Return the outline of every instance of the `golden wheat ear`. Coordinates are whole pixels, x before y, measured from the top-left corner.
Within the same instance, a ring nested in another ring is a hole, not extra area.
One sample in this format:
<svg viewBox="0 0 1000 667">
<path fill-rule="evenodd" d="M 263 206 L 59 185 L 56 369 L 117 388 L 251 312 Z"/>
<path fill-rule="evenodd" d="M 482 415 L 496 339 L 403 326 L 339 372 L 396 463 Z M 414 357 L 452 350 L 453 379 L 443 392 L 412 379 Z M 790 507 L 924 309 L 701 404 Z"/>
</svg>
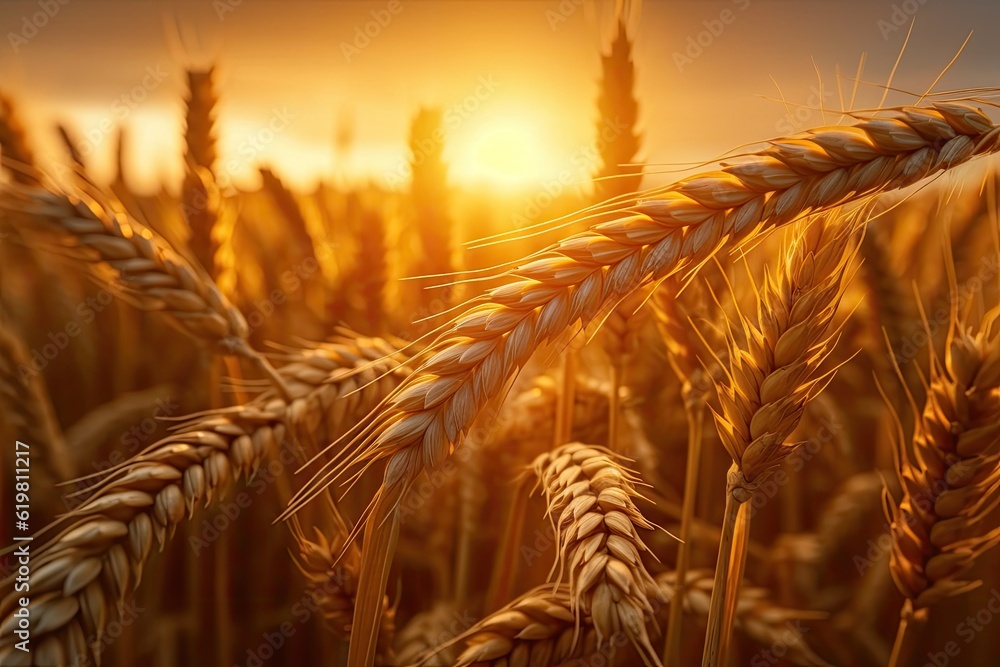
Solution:
<svg viewBox="0 0 1000 667">
<path fill-rule="evenodd" d="M 932 349 L 925 404 L 917 417 L 912 441 L 908 444 L 896 437 L 897 474 L 903 493 L 898 500 L 885 491 L 887 512 L 891 521 L 892 547 L 889 566 L 895 583 L 905 598 L 890 665 L 904 665 L 911 658 L 916 631 L 927 622 L 932 607 L 948 598 L 961 595 L 978 587 L 982 581 L 966 578 L 983 553 L 1000 543 L 1000 528 L 991 513 L 1000 503 L 1000 377 L 1000 329 L 996 325 L 1000 307 L 984 314 L 978 327 L 971 326 L 953 301 L 943 359 Z"/>
<path fill-rule="evenodd" d="M 548 506 L 547 514 L 554 523 L 559 549 L 550 580 L 558 582 L 567 577 L 572 610 L 579 625 L 585 615 L 591 617 L 599 647 L 611 641 L 616 632 L 623 631 L 648 666 L 661 664 L 649 637 L 647 625 L 655 613 L 652 601 L 659 597 L 659 591 L 641 559 L 641 554 L 650 552 L 639 536 L 639 530 L 648 531 L 654 529 L 634 505 L 637 476 L 622 466 L 620 459 L 603 447 L 571 443 L 539 456 L 532 465 L 544 489 Z"/>
</svg>

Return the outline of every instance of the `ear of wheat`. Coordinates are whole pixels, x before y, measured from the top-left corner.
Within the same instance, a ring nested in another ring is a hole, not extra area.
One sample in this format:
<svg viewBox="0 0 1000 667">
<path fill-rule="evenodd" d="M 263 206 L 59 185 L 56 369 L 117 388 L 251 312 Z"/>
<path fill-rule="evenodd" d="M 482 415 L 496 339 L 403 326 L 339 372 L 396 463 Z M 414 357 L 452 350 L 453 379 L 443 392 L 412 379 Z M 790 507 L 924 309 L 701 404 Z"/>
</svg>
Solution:
<svg viewBox="0 0 1000 667">
<path fill-rule="evenodd" d="M 214 85 L 215 71 L 214 66 L 203 70 L 187 70 L 188 94 L 186 99 L 185 130 L 185 174 L 182 186 L 181 202 L 189 233 L 188 245 L 194 257 L 210 276 L 216 277 L 219 273 L 215 258 L 219 244 L 217 228 L 221 199 L 214 173 L 217 156 L 215 123 L 218 100 Z"/>
<path fill-rule="evenodd" d="M 793 242 L 788 256 L 776 280 L 767 276 L 759 297 L 756 324 L 743 314 L 739 315 L 742 345 L 729 327 L 727 338 L 729 362 L 726 381 L 717 383 L 721 411 L 715 413 L 718 435 L 733 461 L 727 478 L 726 509 L 703 666 L 723 665 L 745 556 L 750 516 L 745 506 L 766 476 L 789 456 L 800 443 L 786 442 L 799 422 L 807 403 L 825 387 L 833 375 L 818 372 L 836 342 L 836 329 L 831 326 L 845 288 L 845 274 L 857 250 L 857 220 L 839 220 L 835 214 L 808 225 Z"/>
<path fill-rule="evenodd" d="M 597 102 L 600 115 L 597 133 L 601 138 L 601 166 L 594 177 L 595 200 L 603 201 L 637 192 L 642 178 L 641 167 L 632 166 L 640 149 L 640 138 L 635 128 L 638 118 L 638 103 L 634 94 L 635 69 L 632 59 L 632 43 L 629 37 L 624 17 L 618 16 L 615 35 L 611 43 L 609 52 L 601 56 L 602 73 L 600 94 Z"/>
<path fill-rule="evenodd" d="M 399 356 L 388 356 L 393 347 L 381 339 L 358 339 L 302 351 L 279 370 L 294 397 L 290 405 L 272 390 L 243 406 L 212 412 L 180 425 L 175 433 L 154 444 L 126 463 L 114 468 L 88 492 L 86 499 L 47 530 L 60 529 L 33 557 L 33 618 L 40 619 L 32 634 L 43 644 L 50 639 L 68 656 L 87 656 L 76 637 L 99 637 L 113 617 L 115 606 L 136 588 L 155 539 L 161 549 L 181 521 L 191 517 L 199 504 L 207 506 L 224 492 L 233 480 L 254 477 L 261 466 L 269 463 L 290 434 L 308 446 L 335 439 L 381 400 L 400 379 L 392 374 L 399 364 Z M 12 621 L 16 598 L 12 593 L 0 601 L 0 618 L 4 628 Z M 13 636 L 6 631 L 0 646 L 0 659 L 11 655 Z M 13 584 L 13 575 L 4 582 Z"/>
<path fill-rule="evenodd" d="M 770 147 L 736 165 L 727 165 L 720 171 L 691 177 L 661 191 L 660 199 L 636 205 L 634 214 L 597 225 L 589 231 L 567 238 L 510 273 L 520 279 L 488 292 L 487 301 L 459 316 L 426 351 L 416 373 L 407 380 L 358 436 L 346 464 L 386 460 L 384 483 L 366 512 L 363 563 L 359 586 L 359 612 L 370 616 L 356 619 L 349 665 L 359 667 L 369 662 L 378 613 L 398 532 L 398 506 L 403 493 L 423 469 L 437 467 L 458 443 L 484 405 L 499 393 L 539 346 L 560 336 L 574 323 L 587 321 L 637 288 L 686 267 L 695 267 L 724 247 L 734 247 L 764 230 L 789 223 L 805 213 L 904 187 L 935 173 L 998 150 L 1000 131 L 981 111 L 957 103 L 939 103 L 930 108 L 899 108 L 884 116 L 863 118 L 855 126 L 818 129 L 797 138 L 772 141 Z M 345 465 L 343 461 L 324 468 L 295 497 L 284 515 L 288 516 L 337 478 Z"/>
<path fill-rule="evenodd" d="M 613 664 L 624 643 L 623 632 L 601 643 L 591 617 L 577 617 L 570 592 L 564 587 L 554 588 L 543 586 L 526 592 L 509 604 L 481 620 L 458 638 L 464 649 L 455 663 L 456 667 L 545 667 L 572 664 Z M 763 646 L 781 646 L 784 650 L 783 658 L 793 664 L 808 667 L 830 667 L 812 649 L 801 634 L 789 631 L 789 625 L 796 621 L 825 619 L 824 613 L 788 609 L 774 603 L 766 589 L 747 587 L 742 590 L 737 608 L 735 628 L 749 639 Z M 684 586 L 677 586 L 675 573 L 667 572 L 657 576 L 655 582 L 663 599 L 672 599 L 678 589 L 684 591 L 683 611 L 703 625 L 707 620 L 714 575 L 710 570 L 690 570 Z M 657 621 L 663 620 L 663 605 L 657 604 Z"/>
<path fill-rule="evenodd" d="M 248 329 L 245 319 L 221 294 L 211 281 L 176 253 L 149 229 L 113 208 L 111 204 L 84 197 L 81 192 L 79 197 L 36 189 L 17 189 L 9 185 L 0 192 L 0 214 L 7 223 L 61 233 L 69 245 L 68 250 L 91 262 L 101 282 L 148 309 L 164 312 L 183 330 L 197 340 L 214 344 L 224 349 L 240 351 L 244 348 Z"/>
<path fill-rule="evenodd" d="M 897 503 L 885 492 L 886 505 L 892 521 L 891 574 L 906 599 L 891 665 L 905 665 L 908 633 L 927 620 L 929 608 L 949 597 L 960 595 L 978 587 L 981 582 L 965 578 L 981 553 L 1000 542 L 1000 528 L 989 516 L 1000 502 L 1000 384 L 1000 310 L 994 309 L 984 317 L 978 331 L 973 331 L 965 321 L 959 320 L 953 301 L 950 332 L 943 361 L 933 356 L 926 402 L 918 418 L 911 448 L 898 442 L 899 479 L 903 496 Z"/>
<path fill-rule="evenodd" d="M 440 600 L 429 609 L 418 613 L 397 633 L 395 646 L 398 665 L 420 665 L 420 667 L 454 667 L 458 658 L 458 653 L 455 647 L 455 638 L 461 636 L 465 627 L 458 624 L 461 612 L 455 601 Z"/>
<path fill-rule="evenodd" d="M 357 573 L 361 550 L 355 545 L 348 546 L 345 552 L 343 542 L 349 534 L 346 525 L 336 526 L 334 538 L 329 539 L 316 527 L 314 540 L 310 540 L 297 525 L 293 531 L 298 550 L 296 564 L 308 582 L 306 590 L 318 607 L 329 628 L 342 640 L 349 641 L 355 601 Z M 394 612 L 385 597 L 378 639 L 379 650 L 376 656 L 375 665 L 389 665 L 396 664 L 392 649 L 392 641 L 395 633 Z"/>
<path fill-rule="evenodd" d="M 656 592 L 655 583 L 642 563 L 641 554 L 649 551 L 639 536 L 639 530 L 652 530 L 653 526 L 643 517 L 634 504 L 636 477 L 619 463 L 608 449 L 573 443 L 537 457 L 532 466 L 544 489 L 548 503 L 548 514 L 554 523 L 559 549 L 555 571 L 568 575 L 571 604 L 578 621 L 585 615 L 592 617 L 599 647 L 617 632 L 624 632 L 647 664 L 659 664 L 647 631 L 647 622 L 654 613 L 649 597 Z"/>
<path fill-rule="evenodd" d="M 34 173 L 35 164 L 34 153 L 29 143 L 25 129 L 15 106 L 8 95 L 0 94 L 0 148 L 3 154 L 3 164 L 9 172 L 14 182 L 24 185 L 36 185 L 38 180 Z"/>
</svg>

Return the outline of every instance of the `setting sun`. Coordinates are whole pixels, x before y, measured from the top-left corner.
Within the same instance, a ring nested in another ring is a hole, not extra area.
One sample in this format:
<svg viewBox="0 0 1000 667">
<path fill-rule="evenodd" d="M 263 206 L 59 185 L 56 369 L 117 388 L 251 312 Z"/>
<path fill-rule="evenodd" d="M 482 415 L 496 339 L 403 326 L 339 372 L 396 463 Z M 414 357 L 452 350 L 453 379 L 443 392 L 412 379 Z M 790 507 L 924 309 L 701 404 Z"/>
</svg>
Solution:
<svg viewBox="0 0 1000 667">
<path fill-rule="evenodd" d="M 717 0 L 148 0 L 144 1 L 0 0 L 0 499 L 0 667 L 299 667 L 930 667 L 1000 667 L 1000 142 L 1000 2 Z"/>
<path fill-rule="evenodd" d="M 458 128 L 455 138 L 456 149 L 452 162 L 456 176 L 462 180 L 471 183 L 478 182 L 501 187 L 514 188 L 533 185 L 559 172 L 556 150 L 537 127 L 527 121 L 515 120 L 502 120 L 495 123 L 484 123 L 479 127 Z"/>
</svg>

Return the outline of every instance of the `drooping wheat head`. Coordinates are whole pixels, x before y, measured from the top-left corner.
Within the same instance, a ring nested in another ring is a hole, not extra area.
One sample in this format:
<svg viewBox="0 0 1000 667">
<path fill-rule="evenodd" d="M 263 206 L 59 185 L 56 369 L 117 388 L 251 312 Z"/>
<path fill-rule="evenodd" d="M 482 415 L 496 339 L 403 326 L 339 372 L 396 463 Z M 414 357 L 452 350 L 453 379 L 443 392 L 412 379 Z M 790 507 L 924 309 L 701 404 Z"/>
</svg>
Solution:
<svg viewBox="0 0 1000 667">
<path fill-rule="evenodd" d="M 457 445 L 483 407 L 502 390 L 540 346 L 559 337 L 575 323 L 588 321 L 639 287 L 702 262 L 724 247 L 733 248 L 765 230 L 789 223 L 805 214 L 908 185 L 1000 148 L 1000 131 L 981 111 L 956 103 L 939 103 L 930 108 L 898 108 L 878 117 L 862 116 L 855 126 L 817 129 L 793 139 L 774 140 L 769 147 L 719 171 L 693 176 L 658 192 L 659 199 L 638 203 L 630 214 L 596 225 L 589 231 L 569 237 L 508 273 L 515 280 L 488 292 L 484 302 L 458 316 L 423 353 L 416 372 L 392 395 L 376 418 L 365 424 L 344 462 L 333 463 L 316 474 L 289 506 L 286 517 L 335 480 L 346 465 L 386 461 L 383 486 L 367 512 L 367 536 L 360 588 L 373 606 L 380 598 L 388 575 L 386 560 L 394 548 L 398 504 L 402 494 L 424 468 L 435 468 Z M 363 639 L 352 644 L 352 667 L 361 667 L 377 620 L 376 608 L 363 607 L 374 616 L 354 626 Z"/>
<path fill-rule="evenodd" d="M 544 489 L 548 504 L 547 512 L 554 524 L 559 550 L 553 571 L 556 583 L 566 576 L 573 610 L 579 622 L 585 615 L 592 617 L 599 647 L 616 633 L 623 631 L 647 663 L 659 664 L 645 625 L 654 613 L 650 599 L 657 593 L 654 581 L 641 561 L 641 553 L 649 552 L 639 535 L 639 530 L 652 530 L 653 526 L 640 513 L 632 499 L 637 496 L 635 474 L 623 467 L 613 454 L 605 448 L 573 443 L 537 457 L 532 466 Z"/>
</svg>

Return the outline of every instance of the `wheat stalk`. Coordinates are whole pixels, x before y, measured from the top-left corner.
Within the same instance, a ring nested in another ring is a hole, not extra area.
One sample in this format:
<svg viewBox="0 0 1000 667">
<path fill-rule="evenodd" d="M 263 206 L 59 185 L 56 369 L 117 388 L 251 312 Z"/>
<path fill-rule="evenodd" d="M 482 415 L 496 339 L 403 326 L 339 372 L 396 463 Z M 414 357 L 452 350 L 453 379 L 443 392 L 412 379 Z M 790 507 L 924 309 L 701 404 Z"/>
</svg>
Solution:
<svg viewBox="0 0 1000 667">
<path fill-rule="evenodd" d="M 508 273 L 517 280 L 490 291 L 483 303 L 458 316 L 425 352 L 416 372 L 391 396 L 378 416 L 364 425 L 347 460 L 326 466 L 296 495 L 284 516 L 289 516 L 338 477 L 346 465 L 387 461 L 382 487 L 366 513 L 365 555 L 360 584 L 359 613 L 373 614 L 369 619 L 356 620 L 350 667 L 365 665 L 387 572 L 398 529 L 398 505 L 403 493 L 424 468 L 437 467 L 458 443 L 484 405 L 499 394 L 538 347 L 561 336 L 573 323 L 586 322 L 639 287 L 688 267 L 695 267 L 724 247 L 735 247 L 761 232 L 791 222 L 806 213 L 912 184 L 935 173 L 998 150 L 1000 131 L 981 111 L 956 103 L 939 103 L 930 108 L 900 108 L 878 117 L 863 117 L 855 126 L 817 129 L 793 139 L 774 140 L 770 147 L 720 171 L 693 176 L 658 192 L 661 198 L 636 205 L 633 212 L 567 238 Z"/>
<path fill-rule="evenodd" d="M 251 360 L 282 389 L 280 378 L 266 361 L 247 342 L 248 326 L 241 312 L 227 300 L 208 277 L 176 253 L 161 237 L 109 203 L 88 197 L 82 193 L 74 195 L 8 185 L 0 193 L 0 220 L 26 228 L 61 234 L 68 253 L 90 263 L 95 278 L 109 290 L 144 309 L 163 313 L 178 328 L 195 340 L 213 345 L 219 352 L 244 356 Z"/>
<path fill-rule="evenodd" d="M 652 298 L 654 316 L 659 330 L 667 348 L 669 361 L 682 385 L 681 394 L 688 426 L 688 443 L 678 549 L 675 571 L 675 582 L 686 582 L 691 558 L 691 532 L 695 518 L 698 483 L 701 465 L 705 410 L 711 385 L 710 373 L 701 362 L 690 318 L 679 299 L 680 290 L 684 286 L 677 276 L 670 276 L 655 291 Z M 664 664 L 673 664 L 681 658 L 682 605 L 683 592 L 679 589 L 671 599 L 663 657 Z M 717 363 L 712 369 L 721 372 Z"/>
<path fill-rule="evenodd" d="M 193 515 L 196 506 L 219 497 L 232 481 L 244 477 L 251 480 L 285 441 L 286 432 L 306 443 L 329 442 L 369 411 L 398 380 L 399 357 L 385 357 L 390 344 L 378 339 L 361 339 L 302 351 L 279 370 L 294 398 L 290 405 L 271 390 L 244 406 L 212 412 L 184 423 L 175 432 L 114 469 L 89 490 L 87 499 L 46 530 L 62 529 L 33 556 L 33 618 L 40 619 L 32 635 L 42 642 L 51 634 L 69 657 L 82 655 L 76 638 L 83 633 L 98 637 L 113 614 L 114 602 L 121 601 L 136 588 L 155 536 L 162 549 L 180 522 Z M 0 617 L 8 624 L 17 598 L 11 593 L 0 604 Z M 7 642 L 13 636 L 5 631 L 0 658 L 14 649 Z"/>
<path fill-rule="evenodd" d="M 733 461 L 727 480 L 725 516 L 703 666 L 723 664 L 734 602 L 743 567 L 750 519 L 745 503 L 750 500 L 767 474 L 780 465 L 801 443 L 786 442 L 801 418 L 806 404 L 825 387 L 833 375 L 818 373 L 836 341 L 836 329 L 831 326 L 845 288 L 845 273 L 857 251 L 857 220 L 839 221 L 835 214 L 809 225 L 794 241 L 777 278 L 767 277 L 758 297 L 757 324 L 741 313 L 739 325 L 744 343 L 740 344 L 729 325 L 727 340 L 729 362 L 726 381 L 717 382 L 721 411 L 713 412 L 721 441 Z M 737 587 L 736 591 L 728 591 L 730 583 Z"/>
<path fill-rule="evenodd" d="M 3 164 L 8 170 L 14 182 L 23 185 L 37 185 L 38 179 L 34 174 L 35 163 L 33 151 L 30 146 L 25 129 L 15 106 L 7 95 L 0 94 L 0 149 L 3 153 Z"/>
<path fill-rule="evenodd" d="M 292 531 L 299 552 L 295 563 L 307 580 L 306 592 L 317 605 L 328 626 L 338 638 L 348 641 L 350 636 L 356 589 L 357 572 L 360 559 L 360 549 L 355 545 L 344 547 L 348 532 L 345 525 L 338 526 L 332 539 L 327 538 L 318 528 L 314 528 L 315 541 L 309 540 L 297 524 Z M 375 665 L 396 664 L 392 649 L 392 641 L 395 632 L 394 611 L 385 597 L 383 604 L 382 624 L 379 633 L 379 652 L 376 657 Z"/>
<path fill-rule="evenodd" d="M 538 457 L 531 465 L 545 490 L 548 506 L 547 513 L 554 522 L 559 550 L 554 571 L 558 569 L 557 582 L 565 569 L 568 573 L 571 605 L 578 621 L 585 615 L 592 617 L 599 647 L 617 632 L 624 632 L 646 662 L 659 664 L 646 629 L 646 620 L 654 615 L 650 598 L 657 587 L 642 562 L 641 554 L 648 551 L 637 530 L 652 530 L 653 526 L 641 514 L 634 504 L 636 476 L 623 467 L 610 451 L 602 447 L 572 443 Z"/>
<path fill-rule="evenodd" d="M 812 612 L 788 609 L 777 605 L 772 601 L 770 592 L 763 588 L 743 586 L 740 590 L 734 613 L 734 628 L 753 641 L 763 646 L 781 646 L 785 651 L 781 658 L 797 665 L 812 667 L 829 667 L 828 663 L 815 654 L 802 635 L 789 626 L 792 622 L 800 620 L 822 620 L 828 616 L 822 612 Z M 662 592 L 673 600 L 676 591 L 683 590 L 683 607 L 685 612 L 705 623 L 708 619 L 714 584 L 714 573 L 709 570 L 690 570 L 686 575 L 683 586 L 678 585 L 676 572 L 667 572 L 658 576 L 656 580 Z"/>
<path fill-rule="evenodd" d="M 47 473 L 49 483 L 69 480 L 73 475 L 73 459 L 67 447 L 63 433 L 56 419 L 43 376 L 34 370 L 30 356 L 21 340 L 0 318 L 0 402 L 4 409 L 4 421 L 10 430 L 8 436 L 25 441 L 42 454 L 32 459 L 40 463 L 37 469 L 39 486 L 45 488 L 42 474 Z M 34 467 L 31 474 L 37 474 Z"/>
<path fill-rule="evenodd" d="M 918 417 L 911 448 L 903 446 L 901 437 L 897 438 L 898 472 L 903 497 L 896 503 L 885 490 L 886 507 L 891 520 L 892 546 L 890 562 L 892 577 L 906 599 L 890 664 L 902 665 L 912 629 L 926 622 L 930 606 L 978 587 L 982 582 L 964 578 L 983 552 L 1000 542 L 1000 528 L 987 518 L 1000 501 L 1000 379 L 1000 309 L 989 311 L 976 332 L 957 316 L 957 305 L 953 300 L 949 332 L 943 361 L 933 352 L 926 402 Z"/>
</svg>

